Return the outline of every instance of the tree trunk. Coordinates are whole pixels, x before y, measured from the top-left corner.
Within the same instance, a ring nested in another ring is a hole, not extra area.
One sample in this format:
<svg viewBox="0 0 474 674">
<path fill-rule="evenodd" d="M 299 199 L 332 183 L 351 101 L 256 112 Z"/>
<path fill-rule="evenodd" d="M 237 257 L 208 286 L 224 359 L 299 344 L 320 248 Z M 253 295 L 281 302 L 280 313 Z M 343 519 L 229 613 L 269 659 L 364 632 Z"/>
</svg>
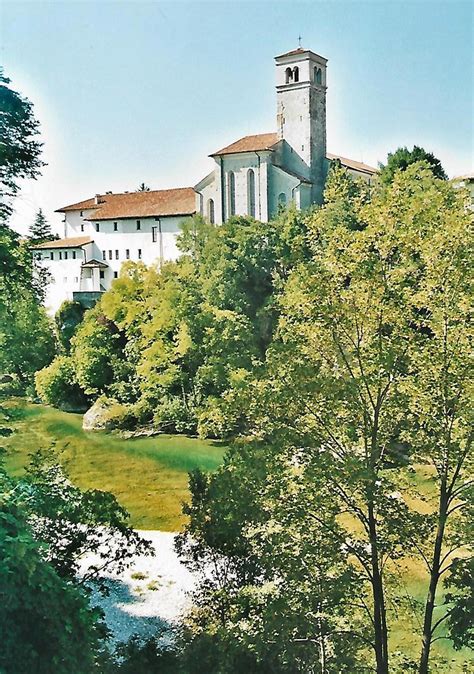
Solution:
<svg viewBox="0 0 474 674">
<path fill-rule="evenodd" d="M 383 578 L 380 569 L 378 551 L 376 522 L 374 512 L 373 504 L 369 502 L 368 511 L 369 530 L 370 534 L 371 560 L 373 604 L 374 641 L 376 660 L 376 668 L 377 674 L 388 674 L 388 638 L 386 622 L 386 614 L 384 598 Z"/>
<path fill-rule="evenodd" d="M 448 502 L 446 484 L 444 480 L 441 485 L 438 518 L 438 523 L 431 567 L 429 587 L 425 606 L 425 610 L 422 639 L 422 647 L 419 666 L 419 674 L 428 674 L 430 651 L 432 640 L 432 624 L 437 588 L 440 576 L 440 569 L 442 546 L 447 516 Z"/>
</svg>

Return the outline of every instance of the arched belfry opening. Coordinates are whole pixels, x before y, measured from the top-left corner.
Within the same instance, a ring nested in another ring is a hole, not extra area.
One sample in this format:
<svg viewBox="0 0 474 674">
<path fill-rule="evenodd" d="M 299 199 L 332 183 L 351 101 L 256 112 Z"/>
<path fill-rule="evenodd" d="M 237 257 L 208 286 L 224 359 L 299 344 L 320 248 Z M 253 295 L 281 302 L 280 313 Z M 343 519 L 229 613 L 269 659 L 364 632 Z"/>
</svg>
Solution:
<svg viewBox="0 0 474 674">
<path fill-rule="evenodd" d="M 299 70 L 298 66 L 295 66 L 293 69 L 293 81 L 295 82 L 299 82 Z"/>
<path fill-rule="evenodd" d="M 314 69 L 314 80 L 315 84 L 320 85 L 322 84 L 322 72 L 321 68 L 315 66 Z"/>
<path fill-rule="evenodd" d="M 293 78 L 293 73 L 291 68 L 289 67 L 287 67 L 285 73 L 285 83 L 288 84 L 292 82 Z"/>
</svg>

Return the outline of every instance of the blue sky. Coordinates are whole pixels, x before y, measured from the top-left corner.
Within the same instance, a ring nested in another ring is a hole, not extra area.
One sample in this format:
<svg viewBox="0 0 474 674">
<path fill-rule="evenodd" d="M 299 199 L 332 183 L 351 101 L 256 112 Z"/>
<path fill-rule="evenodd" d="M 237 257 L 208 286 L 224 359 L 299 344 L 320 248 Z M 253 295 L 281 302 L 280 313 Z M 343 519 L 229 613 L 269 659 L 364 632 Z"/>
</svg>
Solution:
<svg viewBox="0 0 474 674">
<path fill-rule="evenodd" d="M 54 209 L 101 192 L 133 190 L 143 180 L 154 189 L 193 185 L 212 168 L 211 152 L 244 135 L 276 130 L 273 56 L 296 47 L 301 33 L 302 45 L 328 58 L 328 150 L 375 165 L 397 146 L 418 144 L 436 153 L 451 176 L 473 170 L 473 3 L 465 2 L 406 1 L 244 2 L 70 2 L 4 2 L 1 9 L 1 61 L 15 88 L 31 99 L 41 123 L 46 166 L 40 180 L 27 182 L 17 202 L 13 225 L 24 232 L 40 205 L 58 231 L 61 218 Z"/>
</svg>

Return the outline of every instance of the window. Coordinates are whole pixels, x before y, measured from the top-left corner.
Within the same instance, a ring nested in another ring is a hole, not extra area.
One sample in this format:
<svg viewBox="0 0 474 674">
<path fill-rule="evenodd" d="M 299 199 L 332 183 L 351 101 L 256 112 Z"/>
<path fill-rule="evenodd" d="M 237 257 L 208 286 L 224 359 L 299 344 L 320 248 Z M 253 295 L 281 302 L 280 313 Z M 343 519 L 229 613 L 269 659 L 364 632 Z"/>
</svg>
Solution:
<svg viewBox="0 0 474 674">
<path fill-rule="evenodd" d="M 279 194 L 278 198 L 278 202 L 279 206 L 283 207 L 285 206 L 287 201 L 286 194 L 282 192 L 282 193 Z"/>
<path fill-rule="evenodd" d="M 53 260 L 54 260 L 54 253 L 52 252 L 50 252 L 50 259 Z"/>
<path fill-rule="evenodd" d="M 115 259 L 118 260 L 119 258 L 119 250 L 115 250 Z"/>
<path fill-rule="evenodd" d="M 43 258 L 41 253 L 37 253 L 35 256 L 36 260 L 41 261 Z"/>
<path fill-rule="evenodd" d="M 157 234 L 158 230 L 157 226 L 152 226 L 152 242 L 157 242 Z"/>
<path fill-rule="evenodd" d="M 105 274 L 103 270 L 101 270 L 100 273 L 100 279 L 104 279 L 105 278 Z"/>
<path fill-rule="evenodd" d="M 112 260 L 113 255 L 113 251 L 111 250 L 109 250 L 108 253 L 109 260 Z"/>
<path fill-rule="evenodd" d="M 296 65 L 293 69 L 293 78 L 294 82 L 299 82 L 299 69 Z"/>
<path fill-rule="evenodd" d="M 287 67 L 285 73 L 285 80 L 286 84 L 291 83 L 292 79 L 293 79 L 293 75 L 292 71 L 290 67 Z"/>
<path fill-rule="evenodd" d="M 208 200 L 207 211 L 207 216 L 210 223 L 213 224 L 215 223 L 215 209 L 214 202 L 213 198 Z"/>
<path fill-rule="evenodd" d="M 95 228 L 96 226 L 96 231 L 99 232 L 100 230 L 100 228 L 99 223 L 96 223 Z"/>
<path fill-rule="evenodd" d="M 66 250 L 64 253 L 64 259 L 68 259 L 68 253 Z"/>
<path fill-rule="evenodd" d="M 78 277 L 74 277 L 74 284 L 76 284 L 77 286 L 78 282 Z"/>
<path fill-rule="evenodd" d="M 235 215 L 235 175 L 232 171 L 228 173 L 228 205 L 229 215 Z"/>
<path fill-rule="evenodd" d="M 81 231 L 84 232 L 84 224 L 81 224 Z"/>
<path fill-rule="evenodd" d="M 59 258 L 61 261 L 62 257 L 62 253 L 60 250 L 59 254 Z"/>
<path fill-rule="evenodd" d="M 253 169 L 249 169 L 247 173 L 247 199 L 248 213 L 251 217 L 255 217 L 255 205 L 256 201 L 255 196 L 255 173 Z"/>
<path fill-rule="evenodd" d="M 141 260 L 142 258 L 142 250 L 140 249 L 138 249 L 138 259 Z"/>
<path fill-rule="evenodd" d="M 102 252 L 102 259 L 105 260 L 106 260 L 106 252 L 104 249 Z"/>
<path fill-rule="evenodd" d="M 130 259 L 130 253 L 129 249 L 126 249 L 125 254 L 126 254 L 126 258 L 127 260 Z"/>
<path fill-rule="evenodd" d="M 321 85 L 322 83 L 322 72 L 321 68 L 315 67 L 314 68 L 314 80 L 317 85 Z"/>
<path fill-rule="evenodd" d="M 136 222 L 136 228 L 137 230 L 141 230 L 141 222 L 142 221 L 138 220 Z"/>
<path fill-rule="evenodd" d="M 118 224 L 119 223 L 115 222 L 114 221 L 113 226 L 114 231 L 118 231 Z"/>
<path fill-rule="evenodd" d="M 114 278 L 118 278 L 118 272 L 115 271 L 114 274 Z"/>
<path fill-rule="evenodd" d="M 80 211 L 80 217 L 83 217 L 83 211 Z"/>
<path fill-rule="evenodd" d="M 75 259 L 76 259 L 76 251 L 72 251 L 72 258 Z"/>
</svg>

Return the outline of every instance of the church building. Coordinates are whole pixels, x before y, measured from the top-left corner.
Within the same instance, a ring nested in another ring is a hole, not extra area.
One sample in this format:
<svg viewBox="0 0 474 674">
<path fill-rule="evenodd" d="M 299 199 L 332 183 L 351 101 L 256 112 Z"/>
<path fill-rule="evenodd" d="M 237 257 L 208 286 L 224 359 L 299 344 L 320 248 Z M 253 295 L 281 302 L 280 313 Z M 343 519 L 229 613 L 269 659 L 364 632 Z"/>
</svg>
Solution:
<svg viewBox="0 0 474 674">
<path fill-rule="evenodd" d="M 54 313 L 65 299 L 74 299 L 90 307 L 119 274 L 122 263 L 128 259 L 151 264 L 176 259 L 179 254 L 176 243 L 182 221 L 198 212 L 212 223 L 221 224 L 234 215 L 247 215 L 265 222 L 275 216 L 281 206 L 294 203 L 298 209 L 304 209 L 315 203 L 320 203 L 330 161 L 337 158 L 350 174 L 370 182 L 377 170 L 365 164 L 328 153 L 326 146 L 326 114 L 327 60 L 312 51 L 300 48 L 275 57 L 277 110 L 276 117 L 276 131 L 244 137 L 212 153 L 214 169 L 193 187 L 117 194 L 109 192 L 57 209 L 63 214 L 64 238 L 35 246 L 37 263 L 49 269 L 52 278 L 45 304 Z"/>
</svg>

